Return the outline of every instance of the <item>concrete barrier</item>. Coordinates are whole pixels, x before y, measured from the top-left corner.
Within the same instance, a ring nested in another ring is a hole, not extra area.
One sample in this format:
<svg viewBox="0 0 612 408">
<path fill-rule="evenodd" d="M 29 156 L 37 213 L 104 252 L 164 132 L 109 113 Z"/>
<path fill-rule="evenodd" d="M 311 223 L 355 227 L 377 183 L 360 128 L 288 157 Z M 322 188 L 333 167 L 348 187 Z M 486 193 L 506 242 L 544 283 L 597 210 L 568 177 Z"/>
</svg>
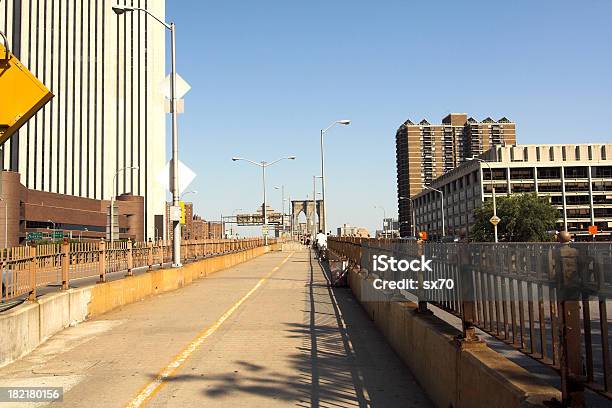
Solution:
<svg viewBox="0 0 612 408">
<path fill-rule="evenodd" d="M 219 271 L 247 261 L 274 250 L 281 250 L 279 243 L 265 247 L 260 247 L 204 259 L 186 264 L 182 268 L 156 270 L 143 274 L 100 284 L 48 294 L 40 297 L 34 302 L 27 302 L 0 314 L 0 367 L 5 366 L 29 353 L 56 333 L 71 325 L 105 313 L 119 307 L 136 302 L 157 294 L 178 289 L 190 284 L 195 280 L 200 279 Z"/>
<path fill-rule="evenodd" d="M 349 275 L 349 284 L 353 293 L 392 347 L 413 373 L 417 380 L 427 393 L 435 405 L 441 408 L 488 408 L 545 407 L 544 401 L 561 400 L 560 391 L 538 379 L 526 370 L 481 343 L 473 345 L 456 340 L 461 332 L 435 316 L 416 313 L 416 304 L 409 302 L 390 302 L 385 299 L 385 294 L 374 290 L 369 280 L 359 273 L 352 271 Z M 376 301 L 362 301 L 363 298 Z M 366 298 L 364 291 L 368 291 Z"/>
</svg>

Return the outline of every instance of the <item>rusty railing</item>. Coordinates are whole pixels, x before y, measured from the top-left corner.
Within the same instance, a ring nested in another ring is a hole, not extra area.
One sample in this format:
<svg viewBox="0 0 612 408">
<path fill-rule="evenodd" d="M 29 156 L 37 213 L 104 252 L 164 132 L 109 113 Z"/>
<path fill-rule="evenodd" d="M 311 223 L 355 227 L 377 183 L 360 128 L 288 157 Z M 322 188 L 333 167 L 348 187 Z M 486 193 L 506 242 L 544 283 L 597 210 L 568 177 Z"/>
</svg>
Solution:
<svg viewBox="0 0 612 408">
<path fill-rule="evenodd" d="M 406 279 L 411 272 L 403 275 L 393 271 L 372 272 L 373 255 L 392 256 L 399 260 L 424 257 L 432 260 L 432 270 L 410 276 L 418 279 L 420 290 L 394 291 L 393 296 L 418 301 L 420 311 L 425 311 L 429 303 L 457 315 L 462 320 L 464 341 L 477 340 L 476 327 L 501 340 L 533 358 L 556 369 L 561 374 L 561 386 L 565 402 L 572 405 L 583 398 L 583 391 L 585 386 L 612 399 L 611 337 L 612 279 L 612 243 L 572 243 L 568 244 L 546 243 L 427 243 L 405 240 L 350 238 L 329 238 L 329 248 L 349 261 L 351 265 L 368 275 L 372 273 L 385 280 Z M 435 281 L 448 278 L 454 282 L 453 287 L 427 291 L 421 290 L 423 281 Z"/>
<path fill-rule="evenodd" d="M 117 241 L 112 243 L 104 241 L 86 242 L 65 242 L 61 243 L 0 249 L 0 257 L 2 292 L 0 301 L 6 302 L 27 296 L 31 299 L 36 299 L 38 289 L 51 285 L 60 286 L 64 289 L 68 289 L 72 280 L 98 276 L 101 282 L 106 281 L 106 274 L 124 272 L 128 275 L 132 275 L 134 269 L 146 267 L 150 270 L 172 261 L 172 242 L 145 242 Z M 207 257 L 245 250 L 265 245 L 263 239 L 257 238 L 242 239 L 203 240 L 185 241 L 181 242 L 181 257 L 183 263 Z M 274 244 L 277 240 L 269 239 L 268 244 Z"/>
</svg>

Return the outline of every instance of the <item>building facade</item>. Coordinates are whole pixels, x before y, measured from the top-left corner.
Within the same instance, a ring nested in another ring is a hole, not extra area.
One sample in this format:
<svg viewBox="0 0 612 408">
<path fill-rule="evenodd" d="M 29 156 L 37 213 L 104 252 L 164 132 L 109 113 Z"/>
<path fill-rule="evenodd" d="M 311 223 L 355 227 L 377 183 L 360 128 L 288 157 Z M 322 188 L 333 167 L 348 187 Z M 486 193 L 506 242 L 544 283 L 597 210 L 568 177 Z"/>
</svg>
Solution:
<svg viewBox="0 0 612 408">
<path fill-rule="evenodd" d="M 341 237 L 356 237 L 369 238 L 370 235 L 367 229 L 362 227 L 355 227 L 348 224 L 343 224 L 342 226 L 337 228 L 337 235 Z"/>
<path fill-rule="evenodd" d="M 193 223 L 193 239 L 220 239 L 225 238 L 225 224 L 220 222 L 212 222 L 201 219 L 202 218 L 198 216 L 194 216 L 192 223 Z"/>
<path fill-rule="evenodd" d="M 559 211 L 560 217 L 557 223 L 557 231 L 567 230 L 579 240 L 590 239 L 588 227 L 596 224 L 600 233 L 598 239 L 610 239 L 612 230 L 612 144 L 594 144 L 552 145 L 521 145 L 492 148 L 479 157 L 487 162 L 470 161 L 432 181 L 431 186 L 444 193 L 444 216 L 446 235 L 466 238 L 473 223 L 474 209 L 482 205 L 483 201 L 492 198 L 492 187 L 494 184 L 497 198 L 508 194 L 533 192 L 548 199 Z M 417 231 L 427 231 L 432 237 L 440 237 L 442 232 L 442 194 L 429 190 L 425 190 L 411 197 L 415 206 Z"/>
<path fill-rule="evenodd" d="M 0 147 L 0 168 L 20 173 L 22 185 L 29 189 L 98 200 L 106 200 L 128 192 L 145 198 L 144 230 L 149 238 L 154 235 L 154 216 L 164 213 L 165 192 L 155 179 L 166 163 L 164 98 L 159 87 L 165 76 L 165 29 L 142 13 L 130 13 L 120 16 L 115 15 L 111 8 L 115 4 L 126 4 L 147 9 L 163 19 L 165 13 L 165 0 L 103 0 L 89 1 L 67 0 L 43 1 L 3 0 L 0 9 L 0 28 L 8 37 L 11 49 L 17 58 L 52 91 L 55 97 L 10 139 Z M 137 170 L 121 171 L 126 167 L 138 167 Z"/>
<path fill-rule="evenodd" d="M 416 124 L 408 120 L 396 131 L 396 152 L 397 174 L 398 207 L 401 235 L 408 236 L 412 230 L 411 201 L 406 199 L 420 192 L 424 184 L 429 185 L 432 181 L 461 164 L 467 159 L 480 154 L 495 145 L 512 145 L 516 143 L 516 125 L 505 117 L 496 121 L 490 118 L 478 121 L 466 114 L 452 113 L 445 117 L 440 124 L 431 124 L 426 119 Z"/>
<path fill-rule="evenodd" d="M 99 200 L 46 192 L 27 188 L 22 184 L 18 173 L 5 171 L 0 173 L 3 190 L 0 212 L 0 247 L 12 247 L 24 245 L 29 240 L 47 239 L 56 234 L 75 240 L 97 240 L 106 238 L 109 200 Z M 144 240 L 144 197 L 122 194 L 115 199 L 115 206 L 118 210 L 119 239 Z"/>
</svg>

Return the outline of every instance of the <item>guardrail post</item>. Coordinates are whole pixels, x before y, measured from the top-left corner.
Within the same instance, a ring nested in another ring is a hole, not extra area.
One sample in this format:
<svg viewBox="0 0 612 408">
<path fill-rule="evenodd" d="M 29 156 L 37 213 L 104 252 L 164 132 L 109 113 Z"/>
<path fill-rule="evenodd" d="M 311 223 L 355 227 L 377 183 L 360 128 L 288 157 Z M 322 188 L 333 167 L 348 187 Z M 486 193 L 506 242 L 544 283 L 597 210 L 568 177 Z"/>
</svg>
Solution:
<svg viewBox="0 0 612 408">
<path fill-rule="evenodd" d="M 563 402 L 563 406 L 572 407 L 585 407 L 583 365 L 581 349 L 581 333 L 580 310 L 581 287 L 580 276 L 578 269 L 578 251 L 566 242 L 555 248 L 554 265 L 554 270 L 558 284 L 559 291 L 558 296 L 560 319 L 560 333 L 561 355 L 560 363 L 561 375 L 561 386 Z"/>
<path fill-rule="evenodd" d="M 30 254 L 31 260 L 29 266 L 29 274 L 30 292 L 28 300 L 32 301 L 36 300 L 37 294 L 37 287 L 36 278 L 38 262 L 37 255 L 37 250 L 35 246 L 31 246 L 30 249 Z"/>
<path fill-rule="evenodd" d="M 476 309 L 476 294 L 471 266 L 470 247 L 466 244 L 455 244 L 457 247 L 457 254 L 458 276 L 461 282 L 455 282 L 455 287 L 459 286 L 462 309 L 461 315 L 463 332 L 462 336 L 462 340 L 466 342 L 481 342 L 476 333 L 476 322 L 477 318 Z"/>
<path fill-rule="evenodd" d="M 133 276 L 133 253 L 132 248 L 133 250 L 133 244 L 131 240 L 127 240 L 127 252 L 126 256 L 127 260 L 127 275 L 125 276 Z"/>
<path fill-rule="evenodd" d="M 61 250 L 62 254 L 61 258 L 62 278 L 62 290 L 67 290 L 69 287 L 69 274 L 70 256 L 69 252 L 70 246 L 69 242 L 65 240 L 61 245 Z"/>
<path fill-rule="evenodd" d="M 425 276 L 423 271 L 419 270 L 417 273 L 418 285 L 418 306 L 416 310 L 418 313 L 430 315 L 434 313 L 428 309 L 426 297 L 426 290 L 422 287 L 424 287 Z M 417 241 L 417 259 L 426 254 L 425 253 L 425 244 L 421 241 Z"/>
<path fill-rule="evenodd" d="M 105 277 L 106 271 L 106 243 L 103 239 L 99 243 L 99 260 L 98 265 L 99 279 L 98 283 L 101 283 L 106 282 L 106 275 Z"/>
<path fill-rule="evenodd" d="M 158 243 L 158 245 L 160 256 L 160 260 L 159 264 L 161 268 L 162 267 L 164 262 L 165 242 L 166 241 L 161 241 L 161 244 Z"/>
<path fill-rule="evenodd" d="M 147 243 L 147 259 L 148 269 L 150 272 L 153 268 L 154 257 L 153 256 L 153 243 L 150 239 Z"/>
</svg>

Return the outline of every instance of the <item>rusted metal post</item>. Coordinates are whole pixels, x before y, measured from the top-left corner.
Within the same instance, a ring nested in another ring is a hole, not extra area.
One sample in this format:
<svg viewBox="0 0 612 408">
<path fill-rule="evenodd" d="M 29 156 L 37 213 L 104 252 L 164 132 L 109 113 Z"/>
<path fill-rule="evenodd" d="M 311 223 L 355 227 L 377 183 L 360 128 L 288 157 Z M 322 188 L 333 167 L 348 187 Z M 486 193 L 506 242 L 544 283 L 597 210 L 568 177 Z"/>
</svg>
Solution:
<svg viewBox="0 0 612 408">
<path fill-rule="evenodd" d="M 29 265 L 29 274 L 30 292 L 28 300 L 35 301 L 37 296 L 37 289 L 36 276 L 38 267 L 37 250 L 35 246 L 31 246 L 30 249 L 30 257 L 31 259 Z"/>
<path fill-rule="evenodd" d="M 150 239 L 147 243 L 147 259 L 148 269 L 150 272 L 153 268 L 154 257 L 153 256 L 153 241 L 152 243 Z"/>
<path fill-rule="evenodd" d="M 426 292 L 424 288 L 424 284 L 425 278 L 424 273 L 422 269 L 417 272 L 418 286 L 418 302 L 417 313 L 430 315 L 434 312 L 428 310 L 426 296 L 427 298 Z M 425 253 L 425 244 L 420 240 L 417 244 L 417 258 L 420 259 Z"/>
<path fill-rule="evenodd" d="M 127 252 L 126 256 L 127 260 L 127 275 L 125 276 L 133 276 L 133 253 L 132 248 L 133 250 L 133 244 L 131 240 L 127 240 Z"/>
<path fill-rule="evenodd" d="M 578 251 L 569 245 L 569 234 L 566 232 L 559 235 L 560 245 L 555 249 L 554 268 L 559 289 L 558 298 L 559 308 L 561 355 L 560 363 L 563 406 L 575 408 L 585 407 L 583 365 L 581 349 L 580 303 L 581 293 L 580 277 L 578 269 Z"/>
<path fill-rule="evenodd" d="M 470 254 L 470 249 L 468 244 L 455 244 L 457 246 L 457 262 L 460 282 L 454 284 L 459 286 L 462 306 L 462 314 L 461 312 L 463 334 L 462 335 L 462 341 L 467 342 L 479 342 L 480 340 L 476 333 L 476 322 L 477 318 L 476 307 L 476 293 L 472 274 Z"/>
<path fill-rule="evenodd" d="M 106 282 L 106 242 L 102 239 L 99 244 L 99 260 L 98 265 L 99 279 L 98 283 L 101 283 Z"/>
<path fill-rule="evenodd" d="M 70 249 L 70 245 L 68 241 L 64 240 L 61 246 L 61 259 L 62 281 L 62 290 L 67 290 L 69 287 L 69 277 L 70 255 L 69 251 Z"/>
</svg>

